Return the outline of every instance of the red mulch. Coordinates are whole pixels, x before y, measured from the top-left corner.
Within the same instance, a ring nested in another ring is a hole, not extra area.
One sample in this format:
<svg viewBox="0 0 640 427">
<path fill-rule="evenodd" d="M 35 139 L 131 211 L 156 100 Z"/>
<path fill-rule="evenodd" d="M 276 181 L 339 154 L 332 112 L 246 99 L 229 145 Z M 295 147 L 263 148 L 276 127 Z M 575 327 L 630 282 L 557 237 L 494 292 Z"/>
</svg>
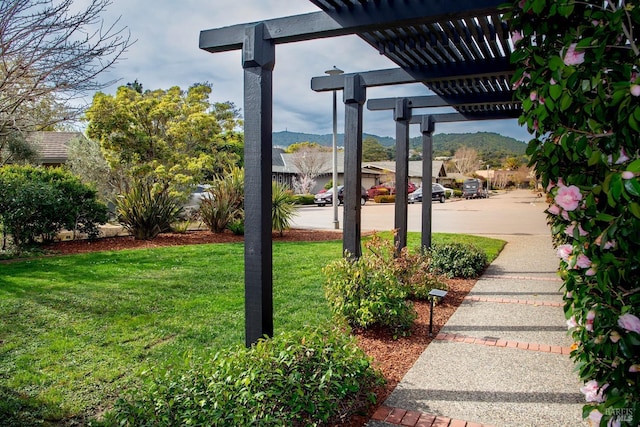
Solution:
<svg viewBox="0 0 640 427">
<path fill-rule="evenodd" d="M 359 346 L 375 361 L 375 366 L 380 369 L 387 381 L 386 386 L 378 390 L 378 404 L 382 404 L 417 359 L 460 304 L 475 283 L 476 280 L 446 279 L 449 289 L 447 295 L 434 311 L 432 337 L 429 337 L 429 303 L 419 301 L 414 303 L 419 317 L 415 321 L 410 336 L 394 340 L 390 334 L 382 330 L 355 331 Z M 132 237 L 120 237 L 104 238 L 92 241 L 67 241 L 50 244 L 45 248 L 59 254 L 69 254 L 86 252 L 135 248 L 151 248 L 165 246 L 210 243 L 226 243 L 243 241 L 243 236 L 238 236 L 229 232 L 221 233 L 214 233 L 207 231 L 194 231 L 196 232 L 162 234 L 150 241 L 136 240 Z M 342 239 L 342 233 L 338 231 L 326 231 L 295 229 L 286 231 L 281 237 L 277 232 L 272 235 L 273 241 L 317 241 Z M 346 426 L 353 427 L 364 425 L 376 409 L 372 406 L 366 416 L 354 416 Z"/>
</svg>

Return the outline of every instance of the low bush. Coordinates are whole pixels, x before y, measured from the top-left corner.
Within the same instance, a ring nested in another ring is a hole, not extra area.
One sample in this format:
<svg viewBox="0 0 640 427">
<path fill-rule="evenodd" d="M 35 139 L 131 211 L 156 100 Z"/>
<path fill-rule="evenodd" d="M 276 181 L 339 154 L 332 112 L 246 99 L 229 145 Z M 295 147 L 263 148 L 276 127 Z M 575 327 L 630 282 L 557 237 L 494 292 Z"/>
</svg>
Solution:
<svg viewBox="0 0 640 427">
<path fill-rule="evenodd" d="M 356 410 L 364 408 L 375 402 L 375 388 L 383 383 L 382 375 L 373 369 L 371 361 L 356 344 L 355 339 L 346 332 L 337 328 L 328 331 L 307 329 L 281 334 L 274 338 L 261 340 L 251 348 L 240 347 L 216 354 L 212 359 L 195 363 L 185 372 L 152 370 L 146 374 L 147 385 L 131 392 L 127 399 L 119 399 L 112 411 L 105 416 L 104 425 L 135 426 L 214 425 L 219 426 L 312 426 L 342 424 Z"/>
<path fill-rule="evenodd" d="M 372 237 L 364 242 L 365 252 L 369 254 L 377 259 L 376 264 L 379 269 L 388 269 L 390 274 L 395 277 L 406 292 L 409 299 L 418 300 L 426 300 L 430 291 L 435 288 L 444 290 L 448 289 L 448 285 L 441 280 L 441 277 L 431 271 L 431 266 L 430 255 L 428 252 L 422 253 L 418 248 L 412 252 L 406 247 L 401 250 L 398 255 L 396 248 L 392 240 L 385 239 L 381 238 L 378 234 L 374 234 Z"/>
<path fill-rule="evenodd" d="M 210 196 L 202 198 L 200 209 L 200 216 L 202 220 L 213 233 L 221 233 L 228 228 L 229 224 L 242 218 L 244 199 L 244 170 L 239 168 L 234 168 L 229 174 L 215 179 L 208 190 Z"/>
<path fill-rule="evenodd" d="M 149 240 L 155 238 L 158 234 L 170 231 L 172 224 L 178 221 L 182 211 L 178 198 L 170 194 L 168 186 L 156 183 L 151 180 L 143 179 L 135 183 L 129 192 L 117 197 L 117 213 L 118 221 L 138 240 Z"/>
<path fill-rule="evenodd" d="M 278 232 L 282 237 L 283 231 L 290 228 L 293 218 L 296 214 L 295 206 L 293 197 L 290 191 L 285 185 L 276 182 L 272 182 L 272 229 Z"/>
<path fill-rule="evenodd" d="M 454 190 L 453 193 L 453 197 L 460 198 L 462 198 L 463 194 L 464 193 L 460 190 Z"/>
<path fill-rule="evenodd" d="M 370 254 L 364 254 L 356 260 L 346 257 L 329 264 L 323 271 L 326 277 L 325 294 L 333 312 L 337 317 L 346 320 L 352 327 L 365 328 L 379 326 L 387 328 L 396 336 L 407 336 L 417 315 L 413 306 L 407 299 L 408 294 L 406 289 L 394 275 L 394 271 L 390 268 L 377 257 Z"/>
<path fill-rule="evenodd" d="M 64 169 L 11 165 L 0 168 L 0 222 L 4 235 L 3 242 L 9 234 L 18 253 L 37 242 L 53 240 L 59 231 L 63 229 L 87 234 L 92 239 L 99 235 L 98 224 L 104 224 L 107 220 L 107 207 L 97 200 L 96 191 L 81 182 L 79 178 Z"/>
<path fill-rule="evenodd" d="M 451 278 L 455 277 L 466 278 L 476 278 L 482 273 L 488 264 L 488 260 L 486 254 L 474 245 L 457 243 L 447 243 L 449 244 L 434 245 L 430 251 L 431 261 L 431 268 L 435 273 L 444 275 Z"/>
<path fill-rule="evenodd" d="M 293 196 L 293 200 L 296 205 L 313 205 L 314 203 L 314 197 L 316 197 L 312 194 L 299 194 Z"/>
<path fill-rule="evenodd" d="M 374 197 L 375 204 L 376 203 L 395 203 L 395 195 L 378 195 Z"/>
</svg>

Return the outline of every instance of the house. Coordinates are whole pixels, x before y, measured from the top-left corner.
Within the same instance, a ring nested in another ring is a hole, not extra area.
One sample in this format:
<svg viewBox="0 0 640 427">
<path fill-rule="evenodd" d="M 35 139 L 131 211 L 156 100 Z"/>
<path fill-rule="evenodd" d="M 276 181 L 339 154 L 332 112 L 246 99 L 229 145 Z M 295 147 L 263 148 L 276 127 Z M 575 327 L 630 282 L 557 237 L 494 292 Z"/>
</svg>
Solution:
<svg viewBox="0 0 640 427">
<path fill-rule="evenodd" d="M 363 165 L 363 169 L 373 173 L 373 172 L 377 172 L 380 180 L 373 185 L 375 185 L 387 182 L 391 182 L 395 181 L 396 161 L 382 161 L 380 162 L 367 162 Z M 408 174 L 408 180 L 418 186 L 422 186 L 423 181 L 422 170 L 422 161 L 409 161 Z M 436 182 L 446 184 L 447 183 L 447 175 L 443 161 L 432 161 L 432 172 L 431 183 Z"/>
<path fill-rule="evenodd" d="M 68 159 L 68 146 L 70 141 L 76 138 L 86 138 L 81 132 L 67 132 L 45 131 L 32 132 L 28 135 L 27 140 L 35 145 L 39 153 L 39 157 L 38 162 L 43 165 L 48 166 L 59 166 L 65 164 Z"/>
<path fill-rule="evenodd" d="M 293 189 L 293 179 L 297 177 L 301 172 L 300 167 L 306 163 L 309 169 L 313 169 L 318 175 L 315 179 L 315 184 L 310 191 L 317 194 L 328 183 L 332 180 L 333 174 L 333 155 L 331 151 L 311 152 L 312 158 L 305 162 L 304 158 L 301 159 L 299 154 L 293 153 L 287 153 L 281 148 L 272 148 L 272 180 L 286 185 Z M 380 173 L 374 170 L 369 170 L 362 167 L 362 186 L 368 188 L 379 183 L 379 179 Z M 338 151 L 337 156 L 337 177 L 338 184 L 344 183 L 344 151 Z"/>
</svg>

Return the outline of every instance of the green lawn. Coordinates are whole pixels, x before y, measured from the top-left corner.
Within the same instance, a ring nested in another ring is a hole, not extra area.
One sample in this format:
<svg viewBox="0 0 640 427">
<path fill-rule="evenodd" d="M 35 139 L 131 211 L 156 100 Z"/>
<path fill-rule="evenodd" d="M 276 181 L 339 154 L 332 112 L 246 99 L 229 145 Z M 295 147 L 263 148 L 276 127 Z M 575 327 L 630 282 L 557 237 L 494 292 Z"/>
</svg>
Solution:
<svg viewBox="0 0 640 427">
<path fill-rule="evenodd" d="M 140 372 L 153 365 L 182 367 L 192 357 L 201 357 L 226 347 L 244 343 L 243 244 L 213 244 L 51 257 L 0 265 L 0 421 L 21 413 L 22 418 L 13 418 L 14 425 L 35 420 L 57 420 L 66 417 L 99 412 L 126 388 L 135 385 Z M 322 242 L 274 243 L 274 319 L 276 331 L 330 322 L 330 312 L 324 300 L 322 266 L 341 256 L 342 242 Z M 435 234 L 434 242 L 452 239 L 476 243 L 494 259 L 504 242 L 478 237 Z M 419 233 L 409 233 L 409 247 L 419 245 Z"/>
</svg>

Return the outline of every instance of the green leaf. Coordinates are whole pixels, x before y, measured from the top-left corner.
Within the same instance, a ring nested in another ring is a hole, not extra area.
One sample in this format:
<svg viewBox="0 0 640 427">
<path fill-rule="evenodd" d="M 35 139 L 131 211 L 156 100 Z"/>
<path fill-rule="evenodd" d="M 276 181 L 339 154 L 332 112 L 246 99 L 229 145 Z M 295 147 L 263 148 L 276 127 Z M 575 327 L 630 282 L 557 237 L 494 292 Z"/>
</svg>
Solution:
<svg viewBox="0 0 640 427">
<path fill-rule="evenodd" d="M 550 85 L 549 88 L 549 93 L 550 97 L 554 100 L 558 100 L 558 99 L 562 94 L 562 87 L 558 84 L 554 84 L 556 85 Z"/>
<path fill-rule="evenodd" d="M 544 0 L 534 0 L 532 6 L 532 10 L 533 10 L 535 14 L 540 14 L 545 7 L 546 5 L 546 1 Z"/>
<path fill-rule="evenodd" d="M 560 109 L 561 111 L 565 111 L 572 105 L 573 101 L 574 101 L 572 96 L 567 93 L 564 93 L 561 98 L 560 103 Z"/>
<path fill-rule="evenodd" d="M 640 172 L 640 159 L 637 159 L 627 166 L 627 170 L 635 173 Z"/>
<path fill-rule="evenodd" d="M 640 205 L 637 203 L 633 202 L 628 205 L 629 210 L 636 218 L 640 219 Z"/>
<path fill-rule="evenodd" d="M 624 187 L 627 192 L 632 195 L 638 197 L 640 197 L 640 184 L 636 178 L 632 178 L 634 179 L 624 180 Z"/>
</svg>

